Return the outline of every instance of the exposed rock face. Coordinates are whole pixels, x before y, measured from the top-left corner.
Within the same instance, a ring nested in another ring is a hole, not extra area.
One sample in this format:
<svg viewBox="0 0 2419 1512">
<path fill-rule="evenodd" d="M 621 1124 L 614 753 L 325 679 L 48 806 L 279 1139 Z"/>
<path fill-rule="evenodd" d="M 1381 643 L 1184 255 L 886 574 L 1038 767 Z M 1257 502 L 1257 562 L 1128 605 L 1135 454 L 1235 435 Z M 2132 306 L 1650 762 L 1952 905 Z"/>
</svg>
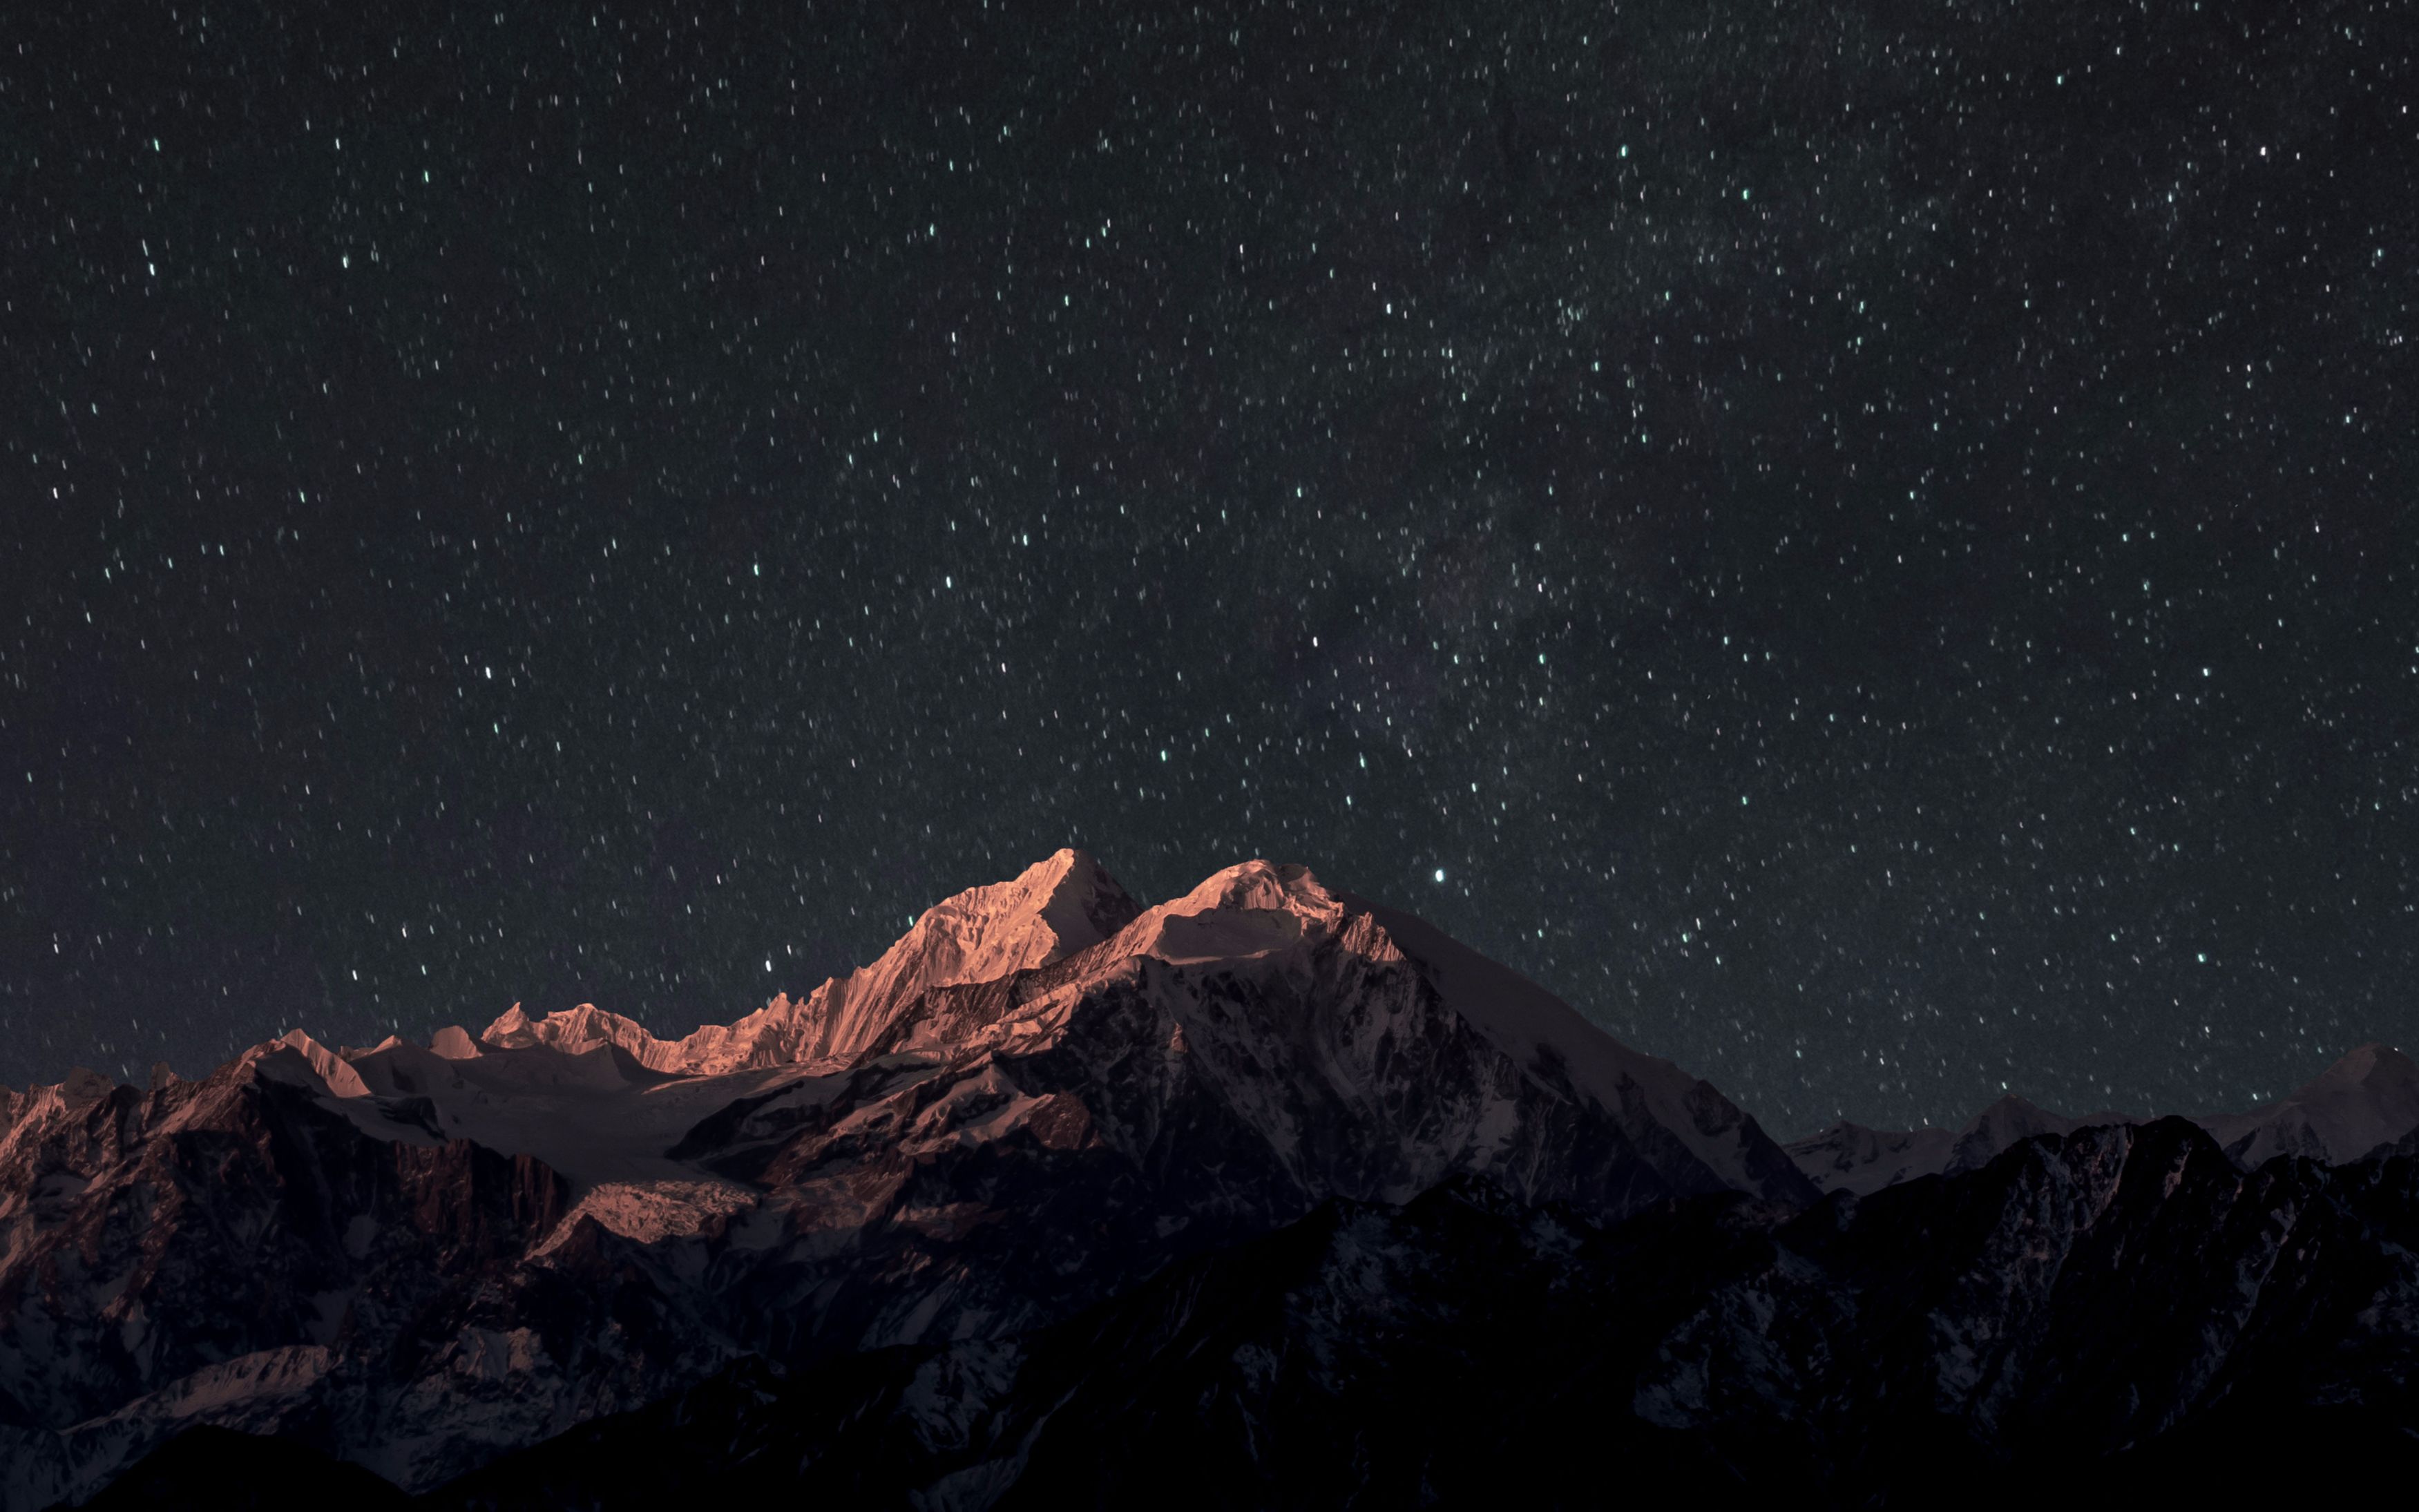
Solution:
<svg viewBox="0 0 2419 1512">
<path fill-rule="evenodd" d="M 1086 856 L 1064 851 L 1012 881 L 948 899 L 875 963 L 809 995 L 670 1042 L 593 1007 L 540 1018 L 513 1010 L 484 1031 L 335 1054 L 295 1032 L 208 1077 L 140 1092 L 88 1076 L 12 1099 L 0 1157 L 0 1489 L 12 1507 L 84 1493 L 183 1427 L 203 1423 L 287 1436 L 421 1489 L 594 1416 L 657 1400 L 747 1358 L 801 1370 L 868 1349 L 994 1339 L 1055 1325 L 1182 1258 L 1273 1232 L 1334 1200 L 1394 1205 L 1460 1176 L 1601 1223 L 1677 1196 L 1734 1192 L 1802 1205 L 1815 1190 L 1755 1123 L 1703 1082 L 1611 1041 L 1558 999 L 1412 919 L 1326 889 L 1304 869 L 1255 862 L 1223 871 L 1182 898 L 1142 910 Z"/>
<path fill-rule="evenodd" d="M 0 1140 L 0 1429 L 8 1505 L 35 1507 L 90 1485 L 185 1422 L 201 1418 L 244 1427 L 280 1427 L 296 1407 L 402 1420 L 482 1417 L 472 1403 L 493 1386 L 467 1352 L 513 1348 L 506 1333 L 482 1327 L 480 1288 L 556 1227 L 572 1198 L 568 1182 L 535 1160 L 439 1136 L 376 1138 L 337 1111 L 304 1049 L 284 1041 L 254 1052 L 208 1078 L 144 1092 L 119 1086 L 97 1097 L 36 1095 Z M 369 1360 L 414 1363 L 420 1379 L 397 1390 L 364 1368 Z M 495 1448 L 527 1438 L 526 1430 L 485 1438 Z"/>
</svg>

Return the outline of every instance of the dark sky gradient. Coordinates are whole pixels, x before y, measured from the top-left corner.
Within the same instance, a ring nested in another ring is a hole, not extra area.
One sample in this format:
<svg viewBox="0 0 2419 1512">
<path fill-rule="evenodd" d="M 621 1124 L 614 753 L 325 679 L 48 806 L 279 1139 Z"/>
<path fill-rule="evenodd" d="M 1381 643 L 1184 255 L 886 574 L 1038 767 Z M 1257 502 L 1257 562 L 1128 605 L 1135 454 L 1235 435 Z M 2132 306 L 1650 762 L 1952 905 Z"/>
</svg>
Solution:
<svg viewBox="0 0 2419 1512">
<path fill-rule="evenodd" d="M 925 904 L 1079 842 L 1148 898 L 1257 854 L 1411 908 L 1564 993 L 1619 1036 L 1705 1073 L 1774 1128 L 1960 1119 L 2007 1086 L 2066 1111 L 2244 1105 L 2368 1039 L 2419 1042 L 2419 26 L 2409 5 L 747 5 L 706 23 L 630 6 L 516 6 L 429 27 L 425 7 L 186 4 L 22 8 L 0 24 L 0 1078 L 203 1067 L 288 1025 L 346 1043 L 589 998 L 669 1031 L 728 1018 L 877 953 Z"/>
</svg>

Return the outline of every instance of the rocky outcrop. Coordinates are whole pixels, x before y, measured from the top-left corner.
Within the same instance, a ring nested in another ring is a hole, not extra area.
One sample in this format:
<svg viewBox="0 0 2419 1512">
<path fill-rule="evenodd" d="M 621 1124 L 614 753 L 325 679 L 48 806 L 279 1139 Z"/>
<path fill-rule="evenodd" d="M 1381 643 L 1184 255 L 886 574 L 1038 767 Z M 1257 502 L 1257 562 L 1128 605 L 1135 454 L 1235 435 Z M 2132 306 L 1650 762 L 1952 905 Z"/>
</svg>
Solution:
<svg viewBox="0 0 2419 1512">
<path fill-rule="evenodd" d="M 570 1203 L 569 1184 L 541 1163 L 457 1139 L 378 1137 L 327 1104 L 333 1099 L 303 1049 L 279 1042 L 198 1081 L 32 1101 L 0 1141 L 0 1427 L 8 1505 L 39 1505 L 90 1485 L 188 1420 L 275 1427 L 298 1403 L 325 1403 L 329 1380 L 364 1359 L 386 1362 L 459 1346 L 484 1280 L 551 1233 Z"/>
</svg>

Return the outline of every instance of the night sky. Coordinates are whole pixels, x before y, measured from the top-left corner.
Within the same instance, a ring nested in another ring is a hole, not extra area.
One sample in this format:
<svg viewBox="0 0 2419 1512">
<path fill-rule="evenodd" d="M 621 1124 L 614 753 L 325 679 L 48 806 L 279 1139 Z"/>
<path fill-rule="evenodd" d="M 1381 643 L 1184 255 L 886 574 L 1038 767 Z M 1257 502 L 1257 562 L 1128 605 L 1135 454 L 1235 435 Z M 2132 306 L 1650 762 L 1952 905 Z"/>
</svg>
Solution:
<svg viewBox="0 0 2419 1512">
<path fill-rule="evenodd" d="M 655 8 L 244 5 L 12 6 L 0 44 L 0 1079 L 203 1069 L 292 1025 L 347 1044 L 590 999 L 668 1032 L 728 1019 L 874 955 L 931 902 L 1079 843 L 1148 901 L 1255 855 L 1416 910 L 1729 1091 L 1773 1130 L 1962 1119 L 2007 1087 L 2064 1111 L 2235 1107 L 2282 1091 L 2362 1041 L 2419 1041 L 2419 8 L 2395 4 L 908 4 Z"/>
</svg>

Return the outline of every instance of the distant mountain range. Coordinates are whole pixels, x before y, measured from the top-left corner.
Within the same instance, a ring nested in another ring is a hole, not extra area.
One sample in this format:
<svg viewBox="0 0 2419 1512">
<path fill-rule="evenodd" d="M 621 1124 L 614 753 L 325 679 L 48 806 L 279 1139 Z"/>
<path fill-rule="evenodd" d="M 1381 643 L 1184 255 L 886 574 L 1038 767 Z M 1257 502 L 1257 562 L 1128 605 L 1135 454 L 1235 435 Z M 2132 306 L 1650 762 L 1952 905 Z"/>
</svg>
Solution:
<svg viewBox="0 0 2419 1512">
<path fill-rule="evenodd" d="M 2394 1047 L 2370 1042 L 2347 1054 L 2318 1077 L 2280 1101 L 2241 1113 L 2196 1116 L 2192 1119 L 2220 1142 L 2229 1159 L 2248 1169 L 2284 1153 L 2336 1165 L 2392 1152 L 2392 1147 L 2419 1127 L 2419 1064 Z M 2140 1117 L 2114 1111 L 2066 1119 L 2011 1093 L 1991 1104 L 1960 1130 L 1876 1131 L 1845 1120 L 1784 1147 L 1801 1170 L 1821 1189 L 1865 1195 L 1910 1178 L 1975 1170 L 2023 1140 L 2048 1134 L 2068 1134 L 2081 1129 L 2148 1121 Z"/>
<path fill-rule="evenodd" d="M 593 1006 L 342 1051 L 288 1032 L 201 1078 L 123 1087 L 85 1072 L 0 1102 L 0 1504 L 183 1505 L 211 1487 L 366 1505 L 631 1507 L 752 1493 L 840 1505 L 1600 1504 L 1610 1492 L 1929 1505 L 1945 1474 L 1982 1487 L 2172 1485 L 2226 1443 L 2230 1490 L 2248 1484 L 2241 1421 L 2292 1442 L 2408 1450 L 2419 1326 L 2419 1067 L 2368 1045 L 2278 1104 L 2200 1120 L 2058 1117 L 2009 1097 L 1960 1131 L 1835 1128 L 1784 1148 L 1706 1082 L 1614 1041 L 1553 995 L 1410 916 L 1327 887 L 1302 868 L 1250 861 L 1146 908 L 1081 852 L 937 904 L 876 962 L 799 998 L 670 1041 Z"/>
</svg>

